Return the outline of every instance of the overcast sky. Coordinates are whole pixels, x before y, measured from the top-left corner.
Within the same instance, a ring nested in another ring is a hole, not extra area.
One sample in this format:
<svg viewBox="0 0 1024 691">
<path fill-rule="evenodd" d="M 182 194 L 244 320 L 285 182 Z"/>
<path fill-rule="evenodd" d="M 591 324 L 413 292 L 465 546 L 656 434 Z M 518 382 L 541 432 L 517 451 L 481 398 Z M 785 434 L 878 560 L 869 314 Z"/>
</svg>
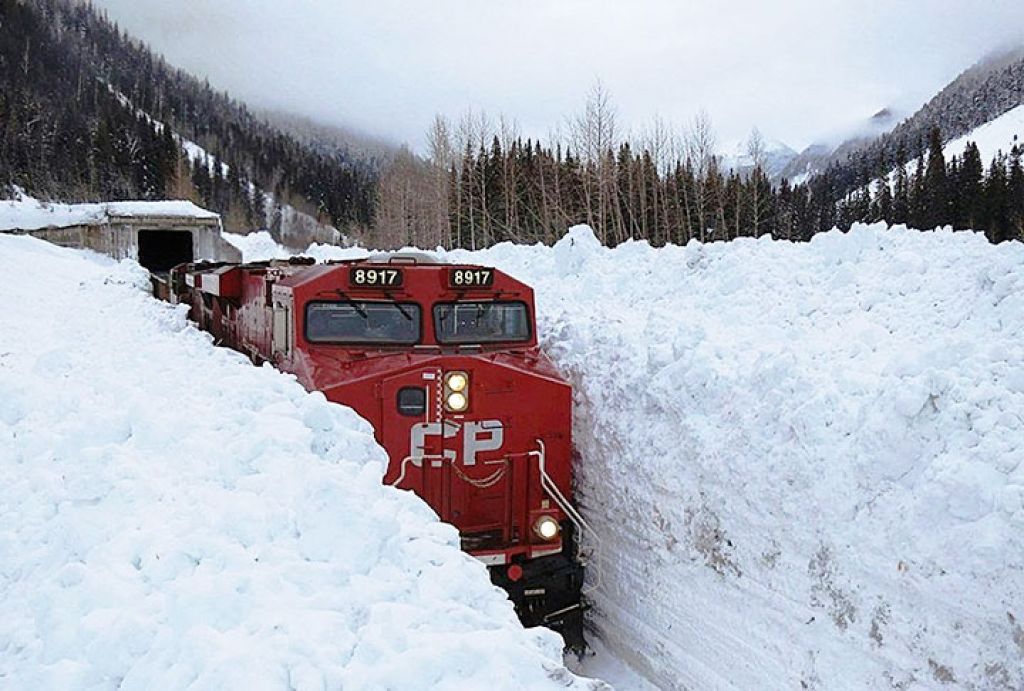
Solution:
<svg viewBox="0 0 1024 691">
<path fill-rule="evenodd" d="M 289 110 L 419 147 L 431 118 L 438 112 L 458 117 L 468 106 L 515 118 L 525 135 L 543 136 L 581 106 L 590 85 L 599 77 L 611 93 L 623 124 L 640 129 L 654 114 L 674 123 L 687 123 L 701 107 L 709 113 L 722 143 L 741 140 L 755 124 L 766 135 L 799 148 L 854 125 L 886 105 L 912 111 L 975 60 L 1000 45 L 1024 43 L 1024 0 L 633 0 L 431 0 L 400 2 L 393 0 L 93 0 L 131 34 L 144 39 L 173 63 L 255 105 Z"/>
</svg>

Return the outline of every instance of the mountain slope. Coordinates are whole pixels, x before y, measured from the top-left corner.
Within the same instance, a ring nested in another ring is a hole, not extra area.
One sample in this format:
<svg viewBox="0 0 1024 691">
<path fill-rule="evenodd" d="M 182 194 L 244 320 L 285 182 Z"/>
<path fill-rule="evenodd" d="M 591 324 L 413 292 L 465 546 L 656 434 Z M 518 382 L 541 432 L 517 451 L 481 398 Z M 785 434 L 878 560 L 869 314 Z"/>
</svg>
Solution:
<svg viewBox="0 0 1024 691">
<path fill-rule="evenodd" d="M 796 184 L 803 182 L 826 168 L 831 160 L 842 160 L 846 155 L 892 129 L 898 123 L 896 112 L 888 108 L 883 108 L 852 132 L 847 131 L 840 137 L 833 137 L 831 142 L 819 142 L 811 145 L 790 160 L 779 175 Z"/>
<path fill-rule="evenodd" d="M 1024 46 L 992 56 L 967 69 L 913 115 L 888 132 L 851 150 L 838 150 L 821 163 L 821 167 L 830 166 L 834 184 L 843 195 L 861 183 L 864 171 L 875 171 L 882 161 L 891 166 L 923 155 L 929 131 L 934 127 L 939 127 L 945 142 L 962 137 L 1024 103 Z M 1012 143 L 1008 141 L 1002 151 L 1007 152 Z"/>
<path fill-rule="evenodd" d="M 341 151 L 319 151 L 259 120 L 242 105 L 183 72 L 170 67 L 141 44 L 133 40 L 89 6 L 62 0 L 0 0 L 0 170 L 0 186 L 18 185 L 34 196 L 74 201 L 95 201 L 108 199 L 186 197 L 223 213 L 228 227 L 240 231 L 259 225 L 266 212 L 264 191 L 277 200 L 342 228 L 370 225 L 375 201 L 376 165 Z M 227 167 L 197 165 L 181 153 L 170 131 L 162 132 L 149 119 L 168 124 L 174 133 L 201 146 Z"/>
</svg>

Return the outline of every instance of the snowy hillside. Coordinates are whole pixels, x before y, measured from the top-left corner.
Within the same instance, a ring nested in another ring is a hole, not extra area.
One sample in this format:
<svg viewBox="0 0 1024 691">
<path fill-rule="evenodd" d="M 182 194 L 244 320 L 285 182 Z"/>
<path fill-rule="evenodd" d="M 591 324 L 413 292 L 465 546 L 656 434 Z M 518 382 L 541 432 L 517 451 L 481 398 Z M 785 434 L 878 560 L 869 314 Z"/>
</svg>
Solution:
<svg viewBox="0 0 1024 691">
<path fill-rule="evenodd" d="M 999 151 L 1007 155 L 1015 145 L 1024 143 L 1024 104 L 1011 110 L 965 135 L 957 138 L 945 144 L 944 149 L 944 156 L 947 160 L 953 156 L 962 156 L 968 142 L 973 142 L 978 146 L 983 163 L 987 166 Z"/>
<path fill-rule="evenodd" d="M 561 666 L 561 640 L 550 631 L 523 631 L 503 593 L 489 584 L 484 566 L 459 551 L 456 531 L 444 525 L 413 495 L 381 486 L 385 458 L 366 423 L 349 410 L 307 393 L 290 377 L 252 364 L 186 324 L 184 312 L 147 297 L 148 278 L 137 266 L 55 247 L 29 237 L 0 236 L 0 255 L 8 266 L 31 267 L 31 281 L 10 275 L 0 286 L 0 531 L 0 689 L 40 689 L 458 689 L 589 688 L 596 684 L 573 677 Z"/>
<path fill-rule="evenodd" d="M 264 209 L 263 228 L 275 228 L 284 243 L 289 246 L 302 246 L 301 242 L 313 240 L 333 244 L 341 243 L 342 237 L 341 231 L 328 224 L 322 223 L 312 216 L 256 188 L 252 182 L 248 182 L 247 187 L 250 198 L 261 194 L 260 207 Z M 172 132 L 173 137 L 191 163 L 203 165 L 212 173 L 216 164 L 216 158 L 199 145 L 176 132 Z M 158 132 L 162 133 L 167 124 L 154 118 L 142 109 L 135 106 L 127 96 L 106 83 L 108 89 L 120 103 L 154 126 Z M 227 180 L 230 176 L 230 166 L 220 161 L 218 173 Z"/>
</svg>

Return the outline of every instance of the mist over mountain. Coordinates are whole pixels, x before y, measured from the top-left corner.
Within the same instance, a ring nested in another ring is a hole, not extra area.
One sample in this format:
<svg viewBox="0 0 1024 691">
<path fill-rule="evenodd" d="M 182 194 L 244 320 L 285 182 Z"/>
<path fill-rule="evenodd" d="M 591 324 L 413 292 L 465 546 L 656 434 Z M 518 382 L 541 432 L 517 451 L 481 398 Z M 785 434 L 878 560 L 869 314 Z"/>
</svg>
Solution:
<svg viewBox="0 0 1024 691">
<path fill-rule="evenodd" d="M 293 208 L 317 222 L 344 228 L 366 227 L 372 223 L 376 191 L 377 163 L 354 149 L 316 147 L 268 123 L 228 95 L 171 66 L 87 4 L 62 0 L 0 0 L 0 191 L 10 195 L 16 187 L 36 197 L 73 201 L 186 198 L 223 213 L 228 229 L 240 230 L 277 225 Z"/>
<path fill-rule="evenodd" d="M 885 133 L 892 130 L 902 117 L 895 108 L 886 107 L 881 109 L 869 118 L 857 124 L 852 128 L 841 128 L 830 136 L 809 146 L 789 160 L 783 169 L 776 175 L 776 179 L 784 177 L 797 182 L 803 181 L 826 168 L 831 160 L 840 159 L 857 148 L 866 144 Z"/>
<path fill-rule="evenodd" d="M 885 131 L 875 137 L 852 139 L 819 157 L 809 156 L 796 159 L 783 174 L 791 177 L 804 173 L 818 173 L 830 167 L 835 168 L 836 183 L 845 191 L 858 183 L 858 171 L 876 168 L 882 160 L 892 167 L 921 156 L 925 151 L 930 130 L 938 126 L 944 141 L 949 141 L 963 136 L 1024 103 L 1024 45 L 992 54 L 967 69 L 909 117 L 890 128 L 891 116 L 884 117 Z M 1006 151 L 1010 148 L 1011 142 L 1007 142 Z"/>
<path fill-rule="evenodd" d="M 347 158 L 374 160 L 387 159 L 393 156 L 400 146 L 396 141 L 367 133 L 356 128 L 324 123 L 308 116 L 285 110 L 253 108 L 253 112 L 268 123 L 314 149 L 327 155 L 340 155 Z"/>
</svg>

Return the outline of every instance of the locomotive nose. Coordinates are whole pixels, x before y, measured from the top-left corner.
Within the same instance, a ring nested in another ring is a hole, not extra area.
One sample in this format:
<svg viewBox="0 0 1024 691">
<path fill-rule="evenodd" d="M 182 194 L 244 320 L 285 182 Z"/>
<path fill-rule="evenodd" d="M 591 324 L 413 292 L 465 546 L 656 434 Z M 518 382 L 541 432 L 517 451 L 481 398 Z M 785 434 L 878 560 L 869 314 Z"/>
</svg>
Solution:
<svg viewBox="0 0 1024 691">
<path fill-rule="evenodd" d="M 378 431 L 392 459 L 385 482 L 418 493 L 443 519 L 459 528 L 465 549 L 491 563 L 510 563 L 517 553 L 529 557 L 560 550 L 560 522 L 565 518 L 546 496 L 537 456 L 539 448 L 546 449 L 548 472 L 553 483 L 564 492 L 569 492 L 570 426 L 571 395 L 569 387 L 557 379 L 523 367 L 522 363 L 486 356 L 455 356 L 433 360 L 421 367 L 389 378 L 383 385 L 381 425 Z"/>
</svg>

